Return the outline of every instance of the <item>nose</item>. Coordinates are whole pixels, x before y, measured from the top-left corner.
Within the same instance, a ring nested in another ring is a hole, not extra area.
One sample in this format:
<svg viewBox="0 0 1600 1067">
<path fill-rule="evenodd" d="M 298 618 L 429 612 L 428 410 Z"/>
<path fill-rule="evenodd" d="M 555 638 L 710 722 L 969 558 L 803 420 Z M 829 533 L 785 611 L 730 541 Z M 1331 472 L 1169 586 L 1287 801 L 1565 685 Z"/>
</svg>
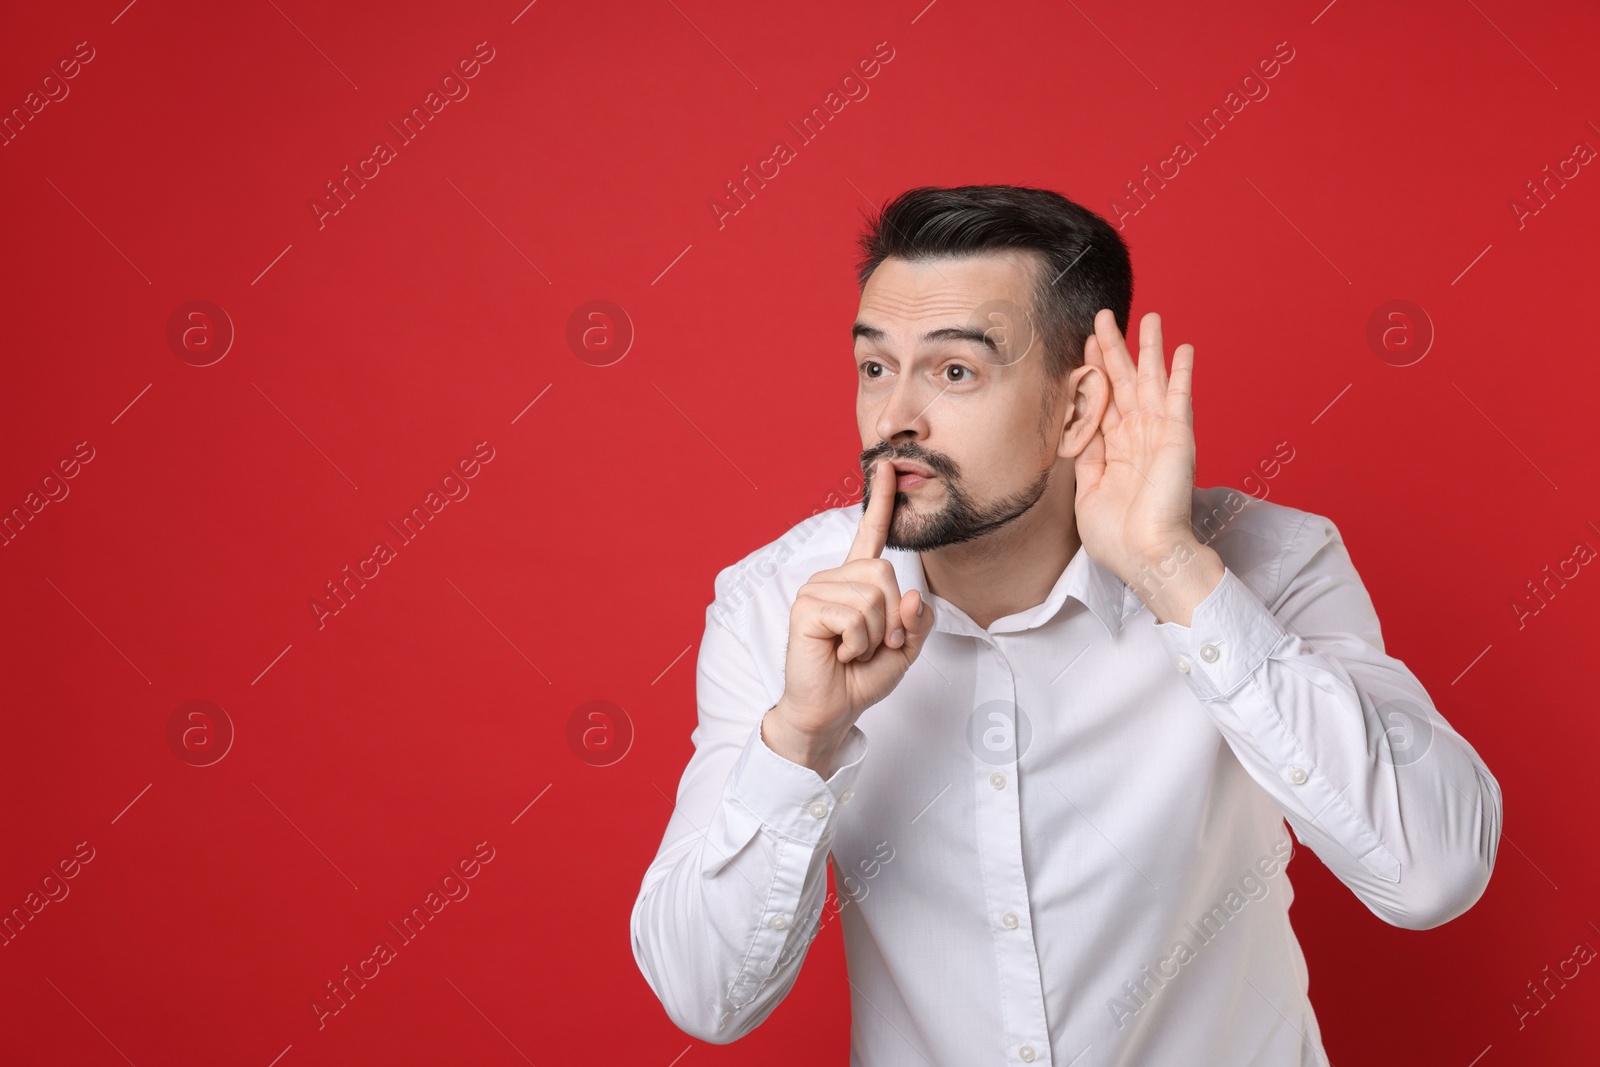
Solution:
<svg viewBox="0 0 1600 1067">
<path fill-rule="evenodd" d="M 926 438 L 928 434 L 928 410 L 937 394 L 922 395 L 926 392 L 912 376 L 906 375 L 899 379 L 876 414 L 874 428 L 880 440 L 890 442 Z"/>
</svg>

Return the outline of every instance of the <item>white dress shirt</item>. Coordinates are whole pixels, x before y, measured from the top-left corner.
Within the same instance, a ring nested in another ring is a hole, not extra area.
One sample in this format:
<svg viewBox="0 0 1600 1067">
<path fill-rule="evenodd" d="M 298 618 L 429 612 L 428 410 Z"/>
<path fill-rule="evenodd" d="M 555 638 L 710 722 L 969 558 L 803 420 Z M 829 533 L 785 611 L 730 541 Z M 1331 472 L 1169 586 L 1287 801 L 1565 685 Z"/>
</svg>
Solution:
<svg viewBox="0 0 1600 1067">
<path fill-rule="evenodd" d="M 1185 625 L 1158 622 L 1128 586 L 1079 548 L 1043 603 L 982 626 L 927 589 L 918 554 L 887 549 L 903 592 L 918 588 L 936 610 L 934 631 L 897 689 L 857 719 L 827 780 L 767 748 L 758 724 L 782 694 L 789 613 L 797 591 L 815 572 L 842 564 L 860 521 L 859 505 L 820 512 L 718 576 L 698 659 L 695 744 L 660 849 L 645 874 L 631 918 L 632 951 L 645 978 L 679 1028 L 707 1042 L 730 1043 L 763 1022 L 793 985 L 809 944 L 825 922 L 841 917 L 852 994 L 851 1067 L 956 1067 L 1027 1063 L 1065 1067 L 1282 1067 L 1326 1063 L 1301 950 L 1290 923 L 1289 837 L 1284 822 L 1377 917 L 1401 928 L 1428 930 L 1466 911 L 1487 887 L 1501 827 L 1500 787 L 1474 749 L 1440 716 L 1414 674 L 1385 652 L 1377 617 L 1334 524 L 1324 517 L 1217 487 L 1194 490 L 1193 529 L 1226 563 L 1225 575 Z M 825 891 L 830 852 L 837 894 Z"/>
</svg>

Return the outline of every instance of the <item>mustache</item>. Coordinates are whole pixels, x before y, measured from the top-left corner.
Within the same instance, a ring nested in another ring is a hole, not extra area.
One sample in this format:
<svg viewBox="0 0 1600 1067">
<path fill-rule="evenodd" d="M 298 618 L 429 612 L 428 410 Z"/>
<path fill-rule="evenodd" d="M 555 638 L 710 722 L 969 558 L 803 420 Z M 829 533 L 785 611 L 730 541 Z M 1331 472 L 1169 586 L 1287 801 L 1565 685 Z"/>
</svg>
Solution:
<svg viewBox="0 0 1600 1067">
<path fill-rule="evenodd" d="M 930 450 L 915 442 L 908 442 L 897 447 L 886 442 L 880 442 L 860 453 L 860 462 L 864 473 L 870 475 L 873 465 L 881 458 L 909 460 L 920 463 L 950 482 L 960 478 L 959 466 L 953 460 L 943 454 Z"/>
</svg>

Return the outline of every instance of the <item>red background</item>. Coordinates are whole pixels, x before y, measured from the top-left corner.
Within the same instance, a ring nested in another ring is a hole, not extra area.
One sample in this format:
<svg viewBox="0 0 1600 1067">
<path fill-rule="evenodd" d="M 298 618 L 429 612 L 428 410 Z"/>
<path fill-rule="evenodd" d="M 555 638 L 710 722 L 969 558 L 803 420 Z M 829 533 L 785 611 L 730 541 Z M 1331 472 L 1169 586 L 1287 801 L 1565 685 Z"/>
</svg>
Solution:
<svg viewBox="0 0 1600 1067">
<path fill-rule="evenodd" d="M 647 2 L 314 5 L 301 0 L 9 5 L 0 39 L 0 104 L 9 114 L 83 40 L 95 57 L 0 150 L 6 211 L 1 506 L 9 514 L 85 440 L 94 456 L 0 551 L 6 617 L 0 908 L 9 914 L 83 841 L 95 855 L 0 951 L 0 1062 L 81 1064 L 844 1063 L 849 1009 L 837 923 L 822 933 L 792 994 L 755 1033 L 731 1048 L 692 1042 L 670 1023 L 633 964 L 627 918 L 692 746 L 694 660 L 715 573 L 827 503 L 855 468 L 852 244 L 865 211 L 911 185 L 1001 182 L 1052 187 L 1100 212 L 1183 137 L 1198 156 L 1124 224 L 1137 276 L 1134 315 L 1160 310 L 1170 345 L 1195 343 L 1199 484 L 1241 487 L 1335 519 L 1378 607 L 1386 640 L 1485 759 L 1504 789 L 1505 834 L 1487 895 L 1461 919 L 1427 933 L 1384 926 L 1302 849 L 1293 915 L 1312 969 L 1311 993 L 1334 1064 L 1578 1064 L 1592 1056 L 1600 978 L 1584 971 L 1519 1030 L 1514 1003 L 1582 940 L 1600 948 L 1593 826 L 1593 659 L 1599 578 L 1587 566 L 1520 627 L 1513 602 L 1581 542 L 1599 549 L 1592 325 L 1600 176 L 1590 164 L 1521 224 L 1510 202 L 1581 141 L 1599 147 L 1594 8 L 1579 3 L 1122 5 Z M 311 1003 L 482 841 L 495 851 L 470 888 L 320 1030 Z M 321 626 L 310 604 L 484 440 L 494 455 L 426 531 Z M 494 55 L 420 135 L 320 228 L 311 203 L 483 41 Z M 590 699 L 619 704 L 636 734 L 623 760 L 596 768 L 567 744 L 568 718 Z M 620 305 L 637 334 L 624 359 L 595 367 L 567 343 L 569 316 L 594 298 Z M 191 299 L 218 304 L 237 333 L 224 359 L 200 368 L 167 342 L 168 319 Z M 1366 341 L 1373 310 L 1395 298 L 1420 305 L 1436 335 L 1424 359 L 1398 367 Z M 236 733 L 224 759 L 198 768 L 167 741 L 169 720 L 191 699 L 218 704 Z M 811 144 L 788 130 L 882 41 L 894 55 Z M 1210 145 L 1189 129 L 1285 40 L 1295 55 Z M 782 138 L 797 156 L 722 226 L 709 203 Z M 1243 481 L 1284 440 L 1296 455 L 1269 483 Z"/>
</svg>

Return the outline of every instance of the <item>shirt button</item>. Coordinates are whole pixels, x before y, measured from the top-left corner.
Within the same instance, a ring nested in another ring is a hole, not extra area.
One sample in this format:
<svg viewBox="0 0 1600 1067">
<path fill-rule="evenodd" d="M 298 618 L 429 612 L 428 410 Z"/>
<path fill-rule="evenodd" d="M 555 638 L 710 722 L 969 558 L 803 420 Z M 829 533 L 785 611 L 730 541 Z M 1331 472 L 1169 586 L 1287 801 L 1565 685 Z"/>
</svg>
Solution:
<svg viewBox="0 0 1600 1067">
<path fill-rule="evenodd" d="M 1308 774 L 1304 769 L 1297 766 L 1293 766 L 1289 768 L 1289 778 L 1295 784 L 1302 784 L 1308 780 Z"/>
<path fill-rule="evenodd" d="M 817 819 L 823 819 L 828 813 L 828 807 L 824 802 L 818 801 L 809 806 L 809 812 Z"/>
<path fill-rule="evenodd" d="M 1020 1047 L 1019 1052 L 1019 1057 L 1026 1062 L 1032 1062 L 1036 1056 L 1035 1050 L 1031 1045 L 1025 1044 Z"/>
<path fill-rule="evenodd" d="M 839 797 L 839 802 L 842 804 L 848 803 L 852 798 L 854 794 L 853 788 L 846 788 Z"/>
<path fill-rule="evenodd" d="M 1191 668 L 1190 664 L 1186 657 L 1179 656 L 1176 661 L 1179 670 L 1184 673 L 1189 673 Z"/>
<path fill-rule="evenodd" d="M 1200 651 L 1201 658 L 1208 662 L 1215 662 L 1220 654 L 1217 648 L 1214 644 L 1208 643 L 1201 646 Z"/>
<path fill-rule="evenodd" d="M 1019 925 L 1019 920 L 1017 915 L 1013 911 L 1008 911 L 1002 915 L 1002 924 L 1009 929 L 1016 929 Z"/>
<path fill-rule="evenodd" d="M 989 781 L 993 788 L 997 790 L 1004 790 L 1007 781 L 1005 773 L 995 772 L 990 775 Z"/>
<path fill-rule="evenodd" d="M 788 924 L 787 918 L 783 915 L 775 915 L 770 922 L 770 926 L 777 930 L 782 930 L 786 928 Z"/>
</svg>

